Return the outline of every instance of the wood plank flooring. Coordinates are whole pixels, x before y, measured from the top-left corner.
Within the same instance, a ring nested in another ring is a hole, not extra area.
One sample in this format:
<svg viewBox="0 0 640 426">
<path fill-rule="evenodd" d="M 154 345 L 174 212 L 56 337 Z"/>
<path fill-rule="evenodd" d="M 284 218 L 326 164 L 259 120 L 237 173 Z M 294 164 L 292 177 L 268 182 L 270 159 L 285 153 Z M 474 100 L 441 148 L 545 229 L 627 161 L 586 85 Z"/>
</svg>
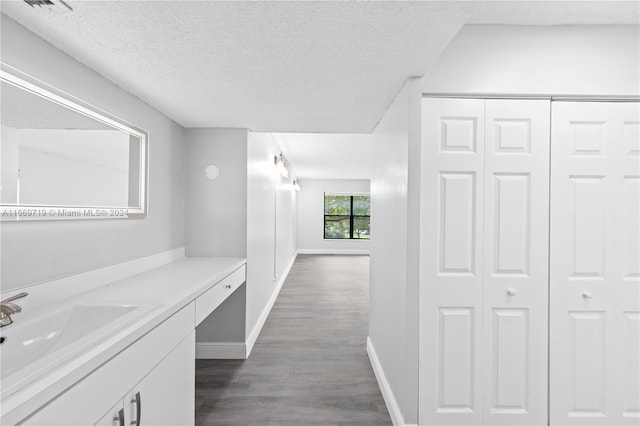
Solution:
<svg viewBox="0 0 640 426">
<path fill-rule="evenodd" d="M 248 360 L 197 360 L 196 365 L 196 426 L 220 425 L 267 426 L 343 425 L 362 426 L 392 425 L 366 353 L 366 339 L 368 332 L 368 256 L 299 255 L 288 277 Z"/>
</svg>

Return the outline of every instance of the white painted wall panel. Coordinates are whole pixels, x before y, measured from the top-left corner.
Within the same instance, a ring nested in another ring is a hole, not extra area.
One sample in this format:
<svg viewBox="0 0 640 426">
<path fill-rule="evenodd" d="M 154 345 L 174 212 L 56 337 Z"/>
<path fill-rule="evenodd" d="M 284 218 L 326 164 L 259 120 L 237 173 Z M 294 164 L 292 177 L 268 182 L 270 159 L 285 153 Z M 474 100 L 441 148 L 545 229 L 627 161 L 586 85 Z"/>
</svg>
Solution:
<svg viewBox="0 0 640 426">
<path fill-rule="evenodd" d="M 247 182 L 246 191 L 247 209 L 246 213 L 247 275 L 247 305 L 246 332 L 247 336 L 254 330 L 259 318 L 296 250 L 295 237 L 297 193 L 292 189 L 291 179 L 281 177 L 274 165 L 274 157 L 282 151 L 271 133 L 249 132 L 247 143 Z"/>
<path fill-rule="evenodd" d="M 423 92 L 459 93 L 552 94 L 560 95 L 567 94 L 638 95 L 640 91 L 640 26 L 591 26 L 587 25 L 569 26 L 469 25 L 465 25 L 458 33 L 424 77 L 422 86 Z"/>
<path fill-rule="evenodd" d="M 187 153 L 186 160 L 186 209 L 185 213 L 186 249 L 187 256 L 226 256 L 247 257 L 247 129 L 201 129 L 187 129 L 185 133 Z M 221 170 L 217 178 L 212 181 L 205 176 L 205 168 L 209 165 L 215 165 Z"/>
<path fill-rule="evenodd" d="M 183 175 L 184 129 L 146 104 L 54 47 L 5 16 L 0 15 L 2 61 L 127 121 L 149 132 L 149 210 L 147 218 L 123 220 L 81 220 L 1 223 L 2 265 L 2 292 L 27 285 L 163 252 L 184 245 L 184 179 Z"/>
<path fill-rule="evenodd" d="M 370 250 L 370 240 L 324 240 L 324 193 L 371 193 L 370 181 L 362 179 L 304 179 L 298 195 L 297 240 L 298 249 L 306 251 L 331 252 L 338 252 L 346 250 L 366 251 Z"/>
<path fill-rule="evenodd" d="M 371 216 L 372 238 L 370 244 L 369 336 L 378 356 L 394 398 L 402 414 L 408 397 L 406 388 L 407 378 L 407 366 L 405 362 L 407 338 L 407 319 L 404 313 L 407 307 L 406 295 L 407 275 L 407 202 L 408 142 L 410 83 L 405 85 L 382 118 L 372 135 L 372 140 L 376 174 L 371 179 Z"/>
<path fill-rule="evenodd" d="M 226 256 L 247 257 L 247 129 L 230 129 L 202 128 L 200 129 L 186 129 L 185 134 L 186 156 L 185 161 L 186 195 L 185 214 L 186 256 Z M 234 293 L 198 326 L 195 337 L 198 342 L 241 342 L 245 340 L 246 303 L 247 292 L 244 287 Z M 212 181 L 205 176 L 205 168 L 210 165 L 216 165 L 220 171 L 218 177 Z"/>
</svg>

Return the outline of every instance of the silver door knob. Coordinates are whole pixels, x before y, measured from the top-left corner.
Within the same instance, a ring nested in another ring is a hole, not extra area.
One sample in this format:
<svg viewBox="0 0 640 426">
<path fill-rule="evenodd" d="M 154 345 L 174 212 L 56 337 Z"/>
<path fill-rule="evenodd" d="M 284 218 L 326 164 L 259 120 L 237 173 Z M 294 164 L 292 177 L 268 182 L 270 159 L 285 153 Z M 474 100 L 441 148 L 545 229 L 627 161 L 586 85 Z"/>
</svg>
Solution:
<svg viewBox="0 0 640 426">
<path fill-rule="evenodd" d="M 517 293 L 517 291 L 513 288 L 508 288 L 506 291 L 507 295 L 511 296 L 515 296 Z"/>
<path fill-rule="evenodd" d="M 584 291 L 582 294 L 583 298 L 586 299 L 591 299 L 593 296 L 592 292 L 588 291 Z"/>
</svg>

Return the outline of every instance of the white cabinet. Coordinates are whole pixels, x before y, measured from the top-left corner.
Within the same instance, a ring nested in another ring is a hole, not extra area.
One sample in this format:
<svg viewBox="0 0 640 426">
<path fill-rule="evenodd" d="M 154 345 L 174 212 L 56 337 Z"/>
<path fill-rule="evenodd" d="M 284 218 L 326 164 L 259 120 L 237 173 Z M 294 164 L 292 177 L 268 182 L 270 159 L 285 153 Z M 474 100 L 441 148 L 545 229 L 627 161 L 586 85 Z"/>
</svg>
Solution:
<svg viewBox="0 0 640 426">
<path fill-rule="evenodd" d="M 547 417 L 548 212 L 549 162 L 549 101 L 533 101 L 423 98 L 423 161 L 422 200 L 432 200 L 423 212 L 421 265 L 423 269 L 420 306 L 420 424 L 506 424 L 545 424 Z"/>
<path fill-rule="evenodd" d="M 124 424 L 134 423 L 146 426 L 182 426 L 193 425 L 195 421 L 195 331 L 192 331 L 188 337 L 177 347 L 137 385 L 134 388 L 124 402 L 125 408 L 129 407 L 129 421 Z"/>
<path fill-rule="evenodd" d="M 127 425 L 125 413 L 124 408 L 124 400 L 121 400 L 102 417 L 94 426 L 122 426 Z"/>
<path fill-rule="evenodd" d="M 195 302 L 196 303 L 195 324 L 197 326 L 221 304 L 225 301 L 227 297 L 236 290 L 240 285 L 246 281 L 246 267 L 243 266 L 230 274 L 217 284 L 198 297 Z"/>
<path fill-rule="evenodd" d="M 164 410 L 175 409 L 181 419 L 185 414 L 185 398 L 190 398 L 189 413 L 193 416 L 194 391 L 195 333 L 194 328 L 195 306 L 191 303 L 173 315 L 123 351 L 104 364 L 29 417 L 21 424 L 37 426 L 64 426 L 102 424 L 114 424 L 114 417 L 121 407 L 125 410 L 125 425 L 130 425 L 132 412 L 137 407 L 132 407 L 131 396 L 140 391 L 144 404 L 148 401 L 151 408 L 144 410 L 151 419 L 156 418 L 150 410 L 158 407 L 167 398 L 176 398 L 176 404 L 166 404 Z M 157 385 L 159 376 L 166 375 L 167 379 L 161 387 Z"/>
<path fill-rule="evenodd" d="M 550 321 L 550 418 L 552 424 L 595 425 L 640 425 L 640 355 L 639 350 L 640 316 L 640 110 L 637 103 L 553 102 L 551 208 L 551 244 L 550 273 L 551 303 Z"/>
<path fill-rule="evenodd" d="M 148 426 L 184 426 L 193 425 L 195 421 L 195 411 L 194 407 L 195 393 L 194 379 L 195 375 L 195 332 L 193 331 L 137 384 L 126 397 L 109 410 L 105 416 L 95 424 L 99 426 L 141 425 Z"/>
<path fill-rule="evenodd" d="M 27 388 L 20 397 L 20 402 L 7 410 L 7 405 L 3 405 L 2 424 L 14 424 L 39 426 L 136 425 L 140 419 L 142 425 L 172 426 L 193 425 L 195 420 L 195 326 L 215 309 L 246 280 L 246 266 L 233 259 L 210 263 L 207 258 L 191 262 L 180 262 L 173 268 L 168 268 L 167 279 L 158 279 L 158 274 L 152 271 L 137 276 L 122 287 L 134 293 L 147 294 L 156 290 L 161 292 L 162 304 L 153 305 L 130 322 L 122 332 L 108 335 L 102 349 L 95 348 L 82 353 L 68 365 L 62 365 L 31 388 Z M 139 281 L 142 288 L 134 288 Z M 130 295 L 122 294 L 123 299 Z"/>
</svg>

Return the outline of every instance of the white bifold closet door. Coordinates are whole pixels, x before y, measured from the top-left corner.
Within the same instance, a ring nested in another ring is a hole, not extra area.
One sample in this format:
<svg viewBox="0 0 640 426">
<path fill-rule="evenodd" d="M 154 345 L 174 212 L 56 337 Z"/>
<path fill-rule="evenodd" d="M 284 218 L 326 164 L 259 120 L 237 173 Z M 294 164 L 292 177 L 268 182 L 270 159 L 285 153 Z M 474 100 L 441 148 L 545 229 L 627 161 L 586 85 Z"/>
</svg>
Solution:
<svg viewBox="0 0 640 426">
<path fill-rule="evenodd" d="M 422 272 L 420 322 L 420 424 L 493 425 L 547 424 L 547 380 L 549 133 L 550 103 L 545 101 L 460 99 L 423 98 L 423 145 L 422 190 L 423 210 L 421 266 Z"/>
<path fill-rule="evenodd" d="M 637 103 L 553 102 L 552 133 L 550 300 L 550 417 L 552 425 L 615 425 L 640 424 L 640 193 L 640 110 Z"/>
</svg>

